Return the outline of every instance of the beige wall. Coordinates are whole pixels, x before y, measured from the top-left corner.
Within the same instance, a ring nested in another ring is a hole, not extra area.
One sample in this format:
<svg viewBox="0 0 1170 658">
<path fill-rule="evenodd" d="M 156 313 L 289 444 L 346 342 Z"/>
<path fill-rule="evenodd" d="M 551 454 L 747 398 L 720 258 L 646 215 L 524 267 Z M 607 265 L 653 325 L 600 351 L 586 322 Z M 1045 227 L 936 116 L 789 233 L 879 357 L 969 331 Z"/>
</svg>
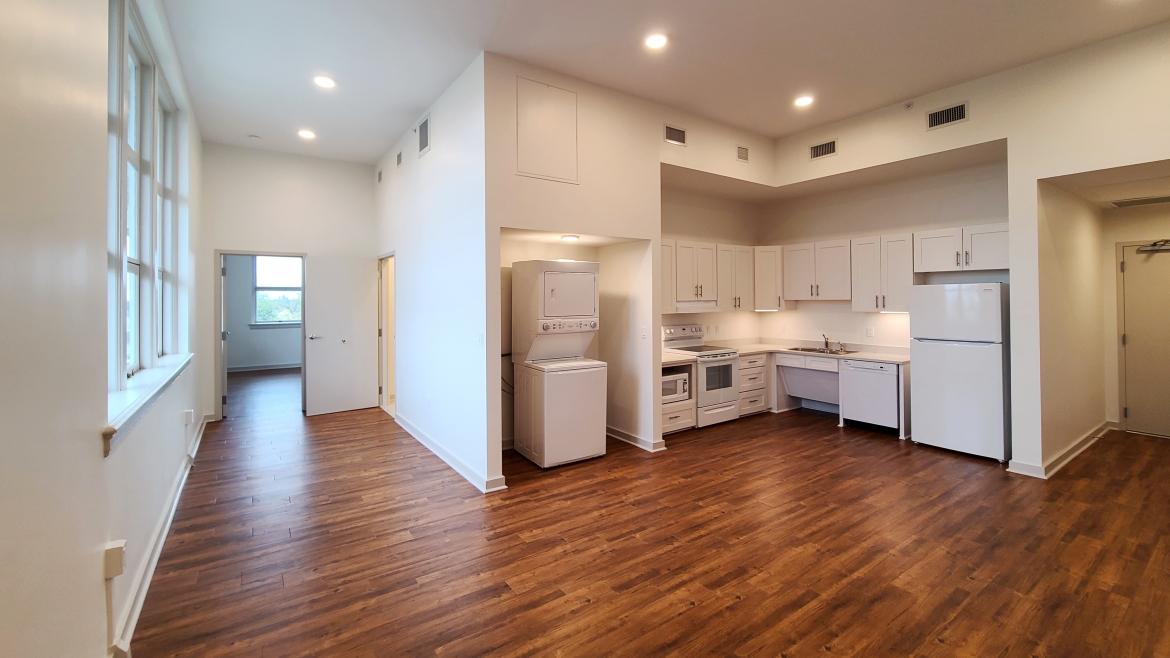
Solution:
<svg viewBox="0 0 1170 658">
<path fill-rule="evenodd" d="M 1052 185 L 1041 182 L 1038 190 L 1040 202 L 1039 227 L 1040 286 L 1045 293 L 1041 298 L 1040 319 L 1043 340 L 1040 346 L 1041 369 L 1045 379 L 1059 384 L 1042 387 L 1043 458 L 1045 467 L 1078 442 L 1094 433 L 1105 421 L 1105 382 L 1103 377 L 1104 359 L 1102 350 L 1103 328 L 1101 312 L 1103 302 L 1101 212 L 1096 206 Z"/>
<path fill-rule="evenodd" d="M 1128 242 L 1150 242 L 1161 239 L 1170 239 L 1170 203 L 1139 207 L 1104 210 L 1102 223 L 1103 233 L 1100 259 L 1103 296 L 1103 330 L 1105 407 L 1108 420 L 1116 422 L 1120 420 L 1119 382 L 1119 333 L 1118 284 L 1119 268 L 1116 256 L 1116 244 Z"/>
<path fill-rule="evenodd" d="M 690 192 L 664 189 L 661 195 L 661 232 L 664 239 L 690 240 L 740 245 L 753 245 L 758 244 L 763 208 L 757 204 L 714 197 Z"/>
</svg>

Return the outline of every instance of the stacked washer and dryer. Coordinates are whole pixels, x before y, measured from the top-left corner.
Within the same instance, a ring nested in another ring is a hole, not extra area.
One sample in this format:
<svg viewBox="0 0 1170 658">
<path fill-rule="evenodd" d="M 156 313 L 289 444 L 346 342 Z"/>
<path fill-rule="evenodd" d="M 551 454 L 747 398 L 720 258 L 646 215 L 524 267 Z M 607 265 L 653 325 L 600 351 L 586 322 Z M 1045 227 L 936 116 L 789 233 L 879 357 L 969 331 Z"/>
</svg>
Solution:
<svg viewBox="0 0 1170 658">
<path fill-rule="evenodd" d="M 512 266 L 512 359 L 514 366 L 514 447 L 522 455 L 544 468 L 604 455 L 606 444 L 606 407 L 607 367 L 605 362 L 584 358 L 599 329 L 599 266 L 596 262 L 535 260 L 515 262 Z"/>
</svg>

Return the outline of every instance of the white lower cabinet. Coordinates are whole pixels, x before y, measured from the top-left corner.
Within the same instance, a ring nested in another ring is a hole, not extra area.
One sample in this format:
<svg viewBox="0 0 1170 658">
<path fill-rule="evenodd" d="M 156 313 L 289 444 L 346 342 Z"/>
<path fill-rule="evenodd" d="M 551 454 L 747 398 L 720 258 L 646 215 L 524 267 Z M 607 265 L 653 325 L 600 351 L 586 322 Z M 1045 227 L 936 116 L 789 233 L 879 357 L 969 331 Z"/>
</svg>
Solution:
<svg viewBox="0 0 1170 658">
<path fill-rule="evenodd" d="M 740 395 L 740 415 L 743 416 L 769 410 L 768 402 L 769 398 L 765 389 L 751 391 L 745 392 Z"/>
<path fill-rule="evenodd" d="M 695 411 L 695 402 L 694 399 L 662 405 L 662 430 L 664 434 L 694 427 L 696 422 Z"/>
</svg>

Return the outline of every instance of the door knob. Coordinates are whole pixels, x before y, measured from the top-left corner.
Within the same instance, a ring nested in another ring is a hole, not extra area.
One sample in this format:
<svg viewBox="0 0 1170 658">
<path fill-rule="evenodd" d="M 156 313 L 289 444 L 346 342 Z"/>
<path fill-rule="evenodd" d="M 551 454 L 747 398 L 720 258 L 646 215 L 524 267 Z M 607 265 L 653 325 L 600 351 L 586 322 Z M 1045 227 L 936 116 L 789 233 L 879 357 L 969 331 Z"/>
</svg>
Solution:
<svg viewBox="0 0 1170 658">
<path fill-rule="evenodd" d="M 308 337 L 309 340 L 312 340 L 323 339 L 323 336 L 319 336 L 312 334 L 311 333 Z"/>
</svg>

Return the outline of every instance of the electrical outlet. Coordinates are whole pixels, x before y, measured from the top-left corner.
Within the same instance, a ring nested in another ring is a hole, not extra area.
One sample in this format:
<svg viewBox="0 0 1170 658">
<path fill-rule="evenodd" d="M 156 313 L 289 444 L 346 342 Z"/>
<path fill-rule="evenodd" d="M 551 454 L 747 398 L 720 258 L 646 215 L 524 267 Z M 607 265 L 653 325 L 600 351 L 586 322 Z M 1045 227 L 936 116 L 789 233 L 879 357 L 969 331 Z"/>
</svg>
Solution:
<svg viewBox="0 0 1170 658">
<path fill-rule="evenodd" d="M 194 410 L 187 409 L 183 413 L 183 422 L 186 427 L 194 423 Z"/>
<path fill-rule="evenodd" d="M 641 336 L 644 340 L 648 338 L 648 326 L 642 324 L 641 329 Z"/>
<path fill-rule="evenodd" d="M 874 337 L 875 335 L 875 328 L 873 327 L 867 327 L 866 330 L 866 336 L 869 337 Z"/>
</svg>

